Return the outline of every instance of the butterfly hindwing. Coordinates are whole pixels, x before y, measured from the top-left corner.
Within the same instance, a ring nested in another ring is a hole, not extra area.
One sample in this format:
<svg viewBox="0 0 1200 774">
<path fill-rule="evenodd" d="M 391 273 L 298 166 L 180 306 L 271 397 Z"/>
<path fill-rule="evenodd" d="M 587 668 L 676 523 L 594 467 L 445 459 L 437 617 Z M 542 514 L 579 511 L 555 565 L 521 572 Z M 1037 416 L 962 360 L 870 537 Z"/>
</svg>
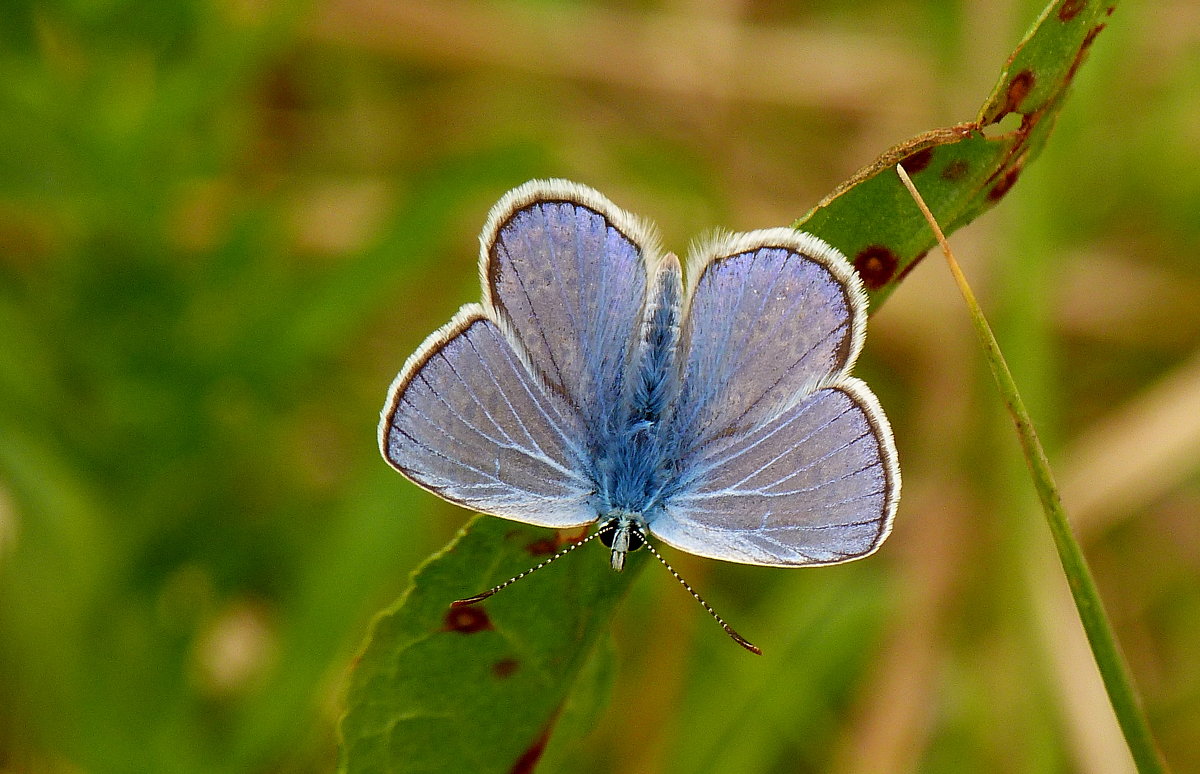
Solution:
<svg viewBox="0 0 1200 774">
<path fill-rule="evenodd" d="M 899 492 L 899 476 L 893 439 L 875 398 L 861 381 L 849 377 L 837 385 L 819 389 L 773 418 L 715 441 L 689 460 L 680 489 L 666 504 L 664 514 L 649 523 L 650 530 L 667 543 L 688 552 L 717 559 L 763 565 L 791 566 L 836 563 L 870 554 L 888 534 Z"/>
</svg>

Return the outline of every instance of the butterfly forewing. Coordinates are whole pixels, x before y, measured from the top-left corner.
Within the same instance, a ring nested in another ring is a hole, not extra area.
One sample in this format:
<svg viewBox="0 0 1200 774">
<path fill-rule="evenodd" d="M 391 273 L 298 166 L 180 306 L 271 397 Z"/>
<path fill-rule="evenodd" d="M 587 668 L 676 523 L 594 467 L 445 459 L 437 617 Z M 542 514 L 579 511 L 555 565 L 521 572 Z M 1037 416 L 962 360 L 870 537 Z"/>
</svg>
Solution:
<svg viewBox="0 0 1200 774">
<path fill-rule="evenodd" d="M 637 343 L 637 329 L 647 294 L 647 249 L 654 241 L 644 226 L 593 190 L 563 181 L 550 181 L 520 188 L 506 196 L 493 212 L 483 234 L 483 272 L 487 286 L 485 299 L 511 327 L 550 386 L 578 407 L 588 430 L 596 434 L 610 422 L 622 398 L 628 365 Z"/>
<path fill-rule="evenodd" d="M 815 238 L 777 229 L 729 237 L 705 249 L 691 264 L 697 266 L 684 325 L 682 389 L 675 411 L 677 478 L 661 510 L 648 524 L 651 532 L 675 547 L 704 556 L 747 563 L 791 566 L 840 562 L 871 553 L 888 533 L 901 483 L 890 428 L 868 387 L 847 375 L 861 349 L 865 323 L 865 301 L 857 275 L 841 255 Z"/>
<path fill-rule="evenodd" d="M 682 453 L 731 431 L 755 425 L 823 383 L 829 383 L 848 371 L 861 348 L 866 302 L 854 271 L 828 246 L 814 238 L 786 229 L 774 229 L 731 236 L 708 245 L 691 261 L 692 279 L 690 302 L 684 325 L 685 362 L 682 389 L 674 430 L 683 440 Z"/>
<path fill-rule="evenodd" d="M 597 515 L 587 504 L 593 487 L 584 475 L 583 427 L 579 415 L 562 398 L 546 388 L 528 366 L 510 336 L 477 305 L 468 305 L 446 326 L 434 334 L 410 360 L 394 384 L 382 417 L 380 436 L 382 451 L 390 463 L 413 481 L 451 501 L 473 509 L 527 523 L 548 526 L 574 526 L 594 521 Z"/>
</svg>

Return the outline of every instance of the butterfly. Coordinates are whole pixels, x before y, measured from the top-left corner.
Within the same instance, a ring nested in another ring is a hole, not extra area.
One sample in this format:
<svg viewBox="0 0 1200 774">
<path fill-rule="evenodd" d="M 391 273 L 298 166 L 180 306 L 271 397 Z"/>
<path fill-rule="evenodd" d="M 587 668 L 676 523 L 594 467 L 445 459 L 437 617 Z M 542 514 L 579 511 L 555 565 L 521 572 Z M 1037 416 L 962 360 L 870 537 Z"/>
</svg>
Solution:
<svg viewBox="0 0 1200 774">
<path fill-rule="evenodd" d="M 785 227 L 716 236 L 693 247 L 684 267 L 673 253 L 663 253 L 654 226 L 622 210 L 592 188 L 562 180 L 534 180 L 507 193 L 491 211 L 480 237 L 481 302 L 466 304 L 411 355 L 391 385 L 379 427 L 380 448 L 387 462 L 417 485 L 463 507 L 528 524 L 564 529 L 596 523 L 613 569 L 622 570 L 628 552 L 647 545 L 662 561 L 650 538 L 698 556 L 747 564 L 789 567 L 835 564 L 874 553 L 890 532 L 902 485 L 890 423 L 868 385 L 849 374 L 864 343 L 867 301 L 858 273 L 836 249 L 812 236 Z M 705 604 L 706 608 L 741 644 L 748 645 Z"/>
</svg>

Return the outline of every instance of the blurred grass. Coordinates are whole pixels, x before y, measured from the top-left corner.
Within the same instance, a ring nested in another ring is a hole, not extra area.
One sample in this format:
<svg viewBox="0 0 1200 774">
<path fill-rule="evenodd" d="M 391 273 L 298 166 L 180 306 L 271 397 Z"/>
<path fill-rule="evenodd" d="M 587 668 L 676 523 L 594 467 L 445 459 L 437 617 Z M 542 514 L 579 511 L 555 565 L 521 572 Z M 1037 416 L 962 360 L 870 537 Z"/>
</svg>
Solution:
<svg viewBox="0 0 1200 774">
<path fill-rule="evenodd" d="M 0 769 L 16 771 L 323 771 L 336 760 L 332 729 L 349 660 L 372 612 L 399 594 L 412 567 L 451 535 L 464 516 L 398 480 L 378 458 L 373 429 L 386 385 L 415 344 L 476 293 L 475 236 L 489 205 L 506 189 L 533 176 L 573 176 L 659 222 L 673 249 L 712 225 L 743 229 L 789 223 L 880 150 L 920 131 L 970 117 L 1041 3 L 730 3 L 390 2 L 281 3 L 15 2 L 0 17 Z M 557 756 L 570 771 L 957 771 L 1123 771 L 1104 703 L 1089 699 L 1094 669 L 1071 649 L 1078 627 L 1063 608 L 1018 451 L 948 276 L 933 262 L 916 270 L 874 319 L 862 369 L 892 416 L 905 469 L 906 495 L 889 548 L 862 565 L 789 573 L 671 557 L 734 626 L 773 647 L 760 665 L 732 647 L 665 577 L 646 572 L 617 622 L 611 706 L 594 731 Z M 954 237 L 1048 448 L 1169 764 L 1179 771 L 1200 769 L 1200 380 L 1191 364 L 1200 346 L 1200 284 L 1195 275 L 1200 205 L 1200 12 L 1190 2 L 1120 7 L 1093 49 L 1046 150 L 996 210 Z M 1117 471 L 1093 462 L 1119 450 Z M 650 63 L 677 77 L 642 77 Z"/>
</svg>

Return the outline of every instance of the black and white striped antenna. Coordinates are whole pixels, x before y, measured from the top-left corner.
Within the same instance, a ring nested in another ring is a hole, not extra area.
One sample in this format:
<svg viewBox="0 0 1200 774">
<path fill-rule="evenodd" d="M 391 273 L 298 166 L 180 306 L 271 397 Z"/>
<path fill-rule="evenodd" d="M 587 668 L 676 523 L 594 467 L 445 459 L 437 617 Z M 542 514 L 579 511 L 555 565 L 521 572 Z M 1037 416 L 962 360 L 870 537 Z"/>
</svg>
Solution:
<svg viewBox="0 0 1200 774">
<path fill-rule="evenodd" d="M 598 530 L 582 540 L 569 544 L 541 562 L 482 593 L 452 602 L 451 607 L 455 608 L 473 605 L 486 599 L 503 589 L 610 531 L 615 527 L 616 521 L 611 521 L 601 526 Z M 635 526 L 631 527 L 636 530 L 641 542 L 680 584 L 724 630 L 731 639 L 750 652 L 761 655 L 761 649 L 744 638 L 725 621 L 690 585 L 657 550 L 649 541 L 644 533 Z"/>
</svg>

